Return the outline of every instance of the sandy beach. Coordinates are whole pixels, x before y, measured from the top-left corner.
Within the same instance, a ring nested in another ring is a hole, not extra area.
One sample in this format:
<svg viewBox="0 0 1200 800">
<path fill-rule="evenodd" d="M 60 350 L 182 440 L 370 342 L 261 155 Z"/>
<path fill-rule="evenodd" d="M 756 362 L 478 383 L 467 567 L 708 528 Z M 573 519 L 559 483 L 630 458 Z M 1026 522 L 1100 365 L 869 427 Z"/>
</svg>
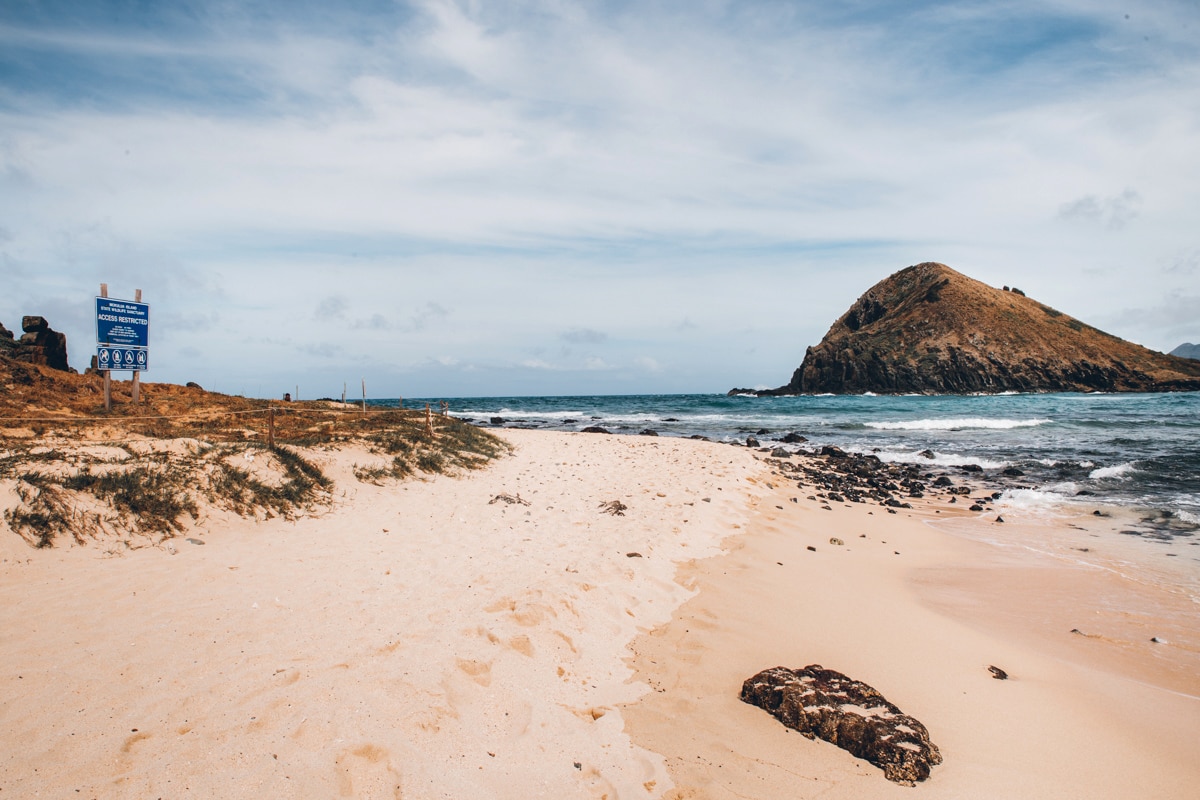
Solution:
<svg viewBox="0 0 1200 800">
<path fill-rule="evenodd" d="M 126 551 L 110 542 L 38 551 L 0 527 L 0 797 L 720 798 L 849 797 L 1027 798 L 1188 797 L 1200 783 L 1200 667 L 1187 631 L 1191 601 L 1103 570 L 1075 568 L 1060 556 L 989 542 L 988 520 L 930 503 L 892 515 L 876 505 L 815 502 L 752 449 L 685 439 L 504 430 L 516 452 L 465 478 L 440 476 L 374 485 L 354 480 L 353 468 L 372 459 L 364 449 L 316 450 L 308 454 L 337 485 L 331 508 L 293 520 L 254 520 L 211 510 L 184 534 L 158 546 Z M 764 668 L 816 663 L 867 682 L 928 727 L 945 760 L 915 789 L 889 783 L 879 769 L 825 742 L 807 740 L 737 697 L 743 680 Z M 1160 615 L 1100 613 L 1094 599 L 1136 594 Z M 1005 541 L 1021 539 L 1022 520 L 1005 522 Z M 1010 680 L 994 680 L 991 664 L 1008 671 Z"/>
</svg>

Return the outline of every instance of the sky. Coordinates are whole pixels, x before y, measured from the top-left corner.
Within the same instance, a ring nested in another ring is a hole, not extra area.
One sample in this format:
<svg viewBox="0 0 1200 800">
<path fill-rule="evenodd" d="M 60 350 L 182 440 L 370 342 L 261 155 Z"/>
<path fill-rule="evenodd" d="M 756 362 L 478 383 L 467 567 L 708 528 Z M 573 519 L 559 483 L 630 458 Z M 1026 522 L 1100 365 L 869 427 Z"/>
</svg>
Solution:
<svg viewBox="0 0 1200 800">
<path fill-rule="evenodd" d="M 139 288 L 150 307 L 150 382 L 197 382 L 208 389 L 257 397 L 362 395 L 376 398 L 715 392 L 782 385 L 837 318 L 869 287 L 908 265 L 937 260 L 993 286 L 1009 285 L 1108 332 L 1161 351 L 1200 340 L 1200 6 L 1193 0 L 1003 0 L 984 2 L 661 2 L 294 0 L 288 2 L 5 0 L 0 5 L 0 321 L 19 335 L 22 315 L 42 315 L 67 335 L 71 365 L 82 369 L 95 351 L 95 300 L 103 281 L 112 297 L 131 299 Z"/>
</svg>

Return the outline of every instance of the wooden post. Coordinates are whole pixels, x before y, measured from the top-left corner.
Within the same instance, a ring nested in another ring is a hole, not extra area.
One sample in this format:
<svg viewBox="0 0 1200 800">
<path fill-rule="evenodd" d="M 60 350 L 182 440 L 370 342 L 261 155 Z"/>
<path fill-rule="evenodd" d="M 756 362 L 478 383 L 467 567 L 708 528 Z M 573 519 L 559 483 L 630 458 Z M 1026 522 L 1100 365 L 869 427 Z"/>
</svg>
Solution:
<svg viewBox="0 0 1200 800">
<path fill-rule="evenodd" d="M 429 403 L 426 403 L 426 433 L 431 439 L 433 436 L 433 422 L 431 409 Z"/>
<path fill-rule="evenodd" d="M 447 418 L 448 414 L 449 403 L 443 400 L 444 401 L 440 401 L 441 409 L 441 415 Z"/>
<path fill-rule="evenodd" d="M 133 373 L 131 393 L 132 402 L 135 404 L 140 404 L 140 370 L 134 370 Z M 135 302 L 141 303 L 142 299 L 142 290 L 138 288 L 135 292 Z"/>
<path fill-rule="evenodd" d="M 275 411 L 273 406 L 269 406 L 269 419 L 268 442 L 269 449 L 273 450 L 275 447 Z"/>
<path fill-rule="evenodd" d="M 365 413 L 366 411 L 366 406 L 365 404 L 366 400 L 365 381 L 365 377 L 362 380 L 362 412 Z"/>
<path fill-rule="evenodd" d="M 347 386 L 346 382 L 344 382 L 342 395 L 341 400 L 343 406 L 346 402 Z"/>
<path fill-rule="evenodd" d="M 111 411 L 111 371 L 106 369 L 104 373 L 103 393 L 104 395 L 105 411 Z M 106 283 L 100 283 L 100 297 L 108 297 L 108 287 Z"/>
</svg>

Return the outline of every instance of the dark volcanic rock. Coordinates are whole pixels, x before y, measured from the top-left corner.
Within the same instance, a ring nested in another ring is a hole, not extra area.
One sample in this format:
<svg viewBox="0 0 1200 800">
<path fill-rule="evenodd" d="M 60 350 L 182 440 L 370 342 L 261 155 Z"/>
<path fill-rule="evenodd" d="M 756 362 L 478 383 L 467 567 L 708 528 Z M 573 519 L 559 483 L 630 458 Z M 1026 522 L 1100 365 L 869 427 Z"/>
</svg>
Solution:
<svg viewBox="0 0 1200 800">
<path fill-rule="evenodd" d="M 817 665 L 811 665 L 799 670 L 778 667 L 762 671 L 744 682 L 739 699 L 767 710 L 785 725 L 810 739 L 821 738 L 881 768 L 889 780 L 910 786 L 929 777 L 931 767 L 941 763 L 942 758 L 923 724 L 904 713 L 869 685 Z"/>
<path fill-rule="evenodd" d="M 927 262 L 901 270 L 868 290 L 834 323 L 820 344 L 809 348 L 788 385 L 756 393 L 762 395 L 845 393 L 931 394 L 1072 391 L 1144 392 L 1200 390 L 1200 362 L 1156 352 L 1105 333 L 1014 290 L 1006 292 L 971 279 L 942 264 Z"/>
<path fill-rule="evenodd" d="M 23 335 L 17 340 L 5 326 L 0 325 L 0 354 L 18 361 L 34 364 L 44 365 L 60 371 L 71 371 L 67 359 L 67 347 L 65 334 L 51 329 L 46 319 L 40 316 L 24 316 L 22 320 Z"/>
<path fill-rule="evenodd" d="M 606 429 L 602 427 L 598 426 L 590 426 L 582 429 L 581 433 L 582 432 L 589 433 L 593 433 L 608 434 L 611 432 Z"/>
</svg>

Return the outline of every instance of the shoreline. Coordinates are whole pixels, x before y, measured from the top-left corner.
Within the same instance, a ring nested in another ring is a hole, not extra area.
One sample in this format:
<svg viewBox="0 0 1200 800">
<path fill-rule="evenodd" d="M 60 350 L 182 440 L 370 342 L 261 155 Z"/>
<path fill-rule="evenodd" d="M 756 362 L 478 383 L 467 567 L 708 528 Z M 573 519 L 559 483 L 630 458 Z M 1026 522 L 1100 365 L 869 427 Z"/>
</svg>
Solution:
<svg viewBox="0 0 1200 800">
<path fill-rule="evenodd" d="M 180 782 L 192 793 L 231 797 L 683 797 L 874 796 L 916 791 L 939 797 L 1117 797 L 1137 783 L 1141 796 L 1168 796 L 1200 779 L 1184 750 L 1200 733 L 1191 683 L 1170 696 L 1129 676 L 1087 661 L 1112 642 L 1075 636 L 1063 646 L 1084 650 L 1083 662 L 1045 646 L 1044 634 L 980 612 L 1006 610 L 983 595 L 1031 557 L 939 528 L 981 522 L 941 497 L 913 501 L 914 509 L 818 502 L 754 450 L 686 439 L 502 430 L 517 452 L 461 479 L 442 477 L 376 486 L 355 482 L 352 470 L 371 454 L 355 449 L 310 451 L 338 483 L 334 507 L 289 522 L 214 514 L 171 542 L 104 559 L 101 547 L 33 551 L 13 534 L 0 549 L 0 663 L 6 664 L 0 791 L 105 797 L 178 796 Z M 809 742 L 736 697 L 741 681 L 763 668 L 819 663 L 865 681 L 929 727 L 946 760 L 916 790 L 892 785 L 873 767 L 823 742 Z M 1052 561 L 1028 586 L 1060 586 L 1063 564 Z M 1015 613 L 1037 604 L 1025 588 L 1006 608 Z M 991 679 L 989 663 L 1009 671 L 1009 682 Z M 1075 600 L 1059 597 L 1051 607 L 1069 613 Z M 623 516 L 604 510 L 613 500 L 625 506 Z"/>
<path fill-rule="evenodd" d="M 723 556 L 681 568 L 681 578 L 699 592 L 676 612 L 670 624 L 637 638 L 631 664 L 655 692 L 624 710 L 632 740 L 665 756 L 675 787 L 665 798 L 904 797 L 914 790 L 935 798 L 1187 796 L 1200 777 L 1191 753 L 1200 729 L 1200 654 L 1194 646 L 1150 644 L 1148 631 L 1162 631 L 1162 621 L 1096 614 L 1086 605 L 1097 597 L 1127 598 L 1136 587 L 1109 573 L 1071 567 L 1049 557 L 950 532 L 956 528 L 1001 527 L 957 512 L 949 517 L 930 501 L 888 520 L 867 507 L 831 504 L 831 512 L 803 499 L 804 491 L 782 486 L 758 505 L 758 515 L 747 531 L 733 538 Z M 915 790 L 888 783 L 881 771 L 825 742 L 806 740 L 737 698 L 741 681 L 770 666 L 802 667 L 815 663 L 867 682 L 927 726 L 945 761 Z M 1089 635 L 1070 634 L 1067 619 L 1087 619 Z M 994 664 L 1009 672 L 1009 680 L 995 680 L 987 669 Z M 1005 522 L 1004 535 L 1019 539 L 1022 525 Z M 843 539 L 845 547 L 831 546 L 829 535 Z M 1132 642 L 1129 627 L 1147 635 Z"/>
</svg>

